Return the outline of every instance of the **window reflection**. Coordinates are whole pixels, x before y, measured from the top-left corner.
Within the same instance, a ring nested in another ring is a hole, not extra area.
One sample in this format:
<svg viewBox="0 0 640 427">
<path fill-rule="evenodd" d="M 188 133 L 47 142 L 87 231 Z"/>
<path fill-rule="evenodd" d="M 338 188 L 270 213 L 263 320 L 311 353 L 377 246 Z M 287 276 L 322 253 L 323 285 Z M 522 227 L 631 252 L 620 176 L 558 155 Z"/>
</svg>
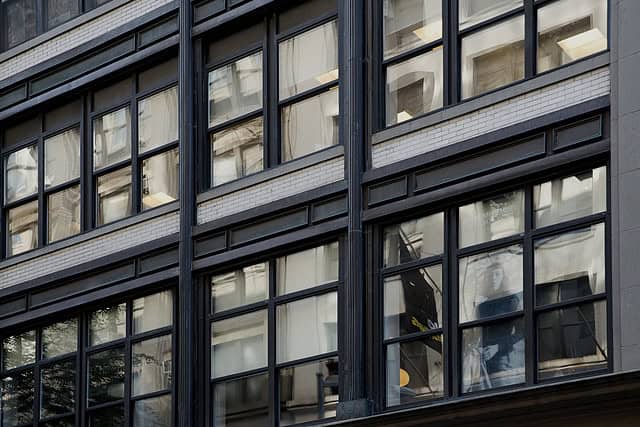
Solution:
<svg viewBox="0 0 640 427">
<path fill-rule="evenodd" d="M 518 16 L 472 34 L 463 38 L 461 48 L 462 98 L 469 98 L 500 87 L 524 78 L 524 16 Z"/>
<path fill-rule="evenodd" d="M 211 280 L 211 302 L 212 312 L 214 313 L 265 300 L 268 295 L 268 263 L 260 263 L 226 273 L 213 276 Z"/>
<path fill-rule="evenodd" d="M 94 170 L 96 170 L 131 158 L 131 116 L 129 106 L 118 110 L 104 115 L 94 120 L 93 124 L 94 162 Z"/>
<path fill-rule="evenodd" d="M 164 291 L 133 300 L 132 308 L 133 314 L 133 333 L 137 334 L 169 326 L 173 324 L 173 295 L 171 290 Z"/>
<path fill-rule="evenodd" d="M 521 245 L 516 245 L 505 248 L 467 257 L 460 259 L 459 266 L 459 322 L 464 322 L 520 311 L 523 307 L 523 249 Z"/>
<path fill-rule="evenodd" d="M 92 410 L 89 413 L 89 427 L 103 427 L 124 426 L 124 409 L 122 405 L 117 405 L 115 406 L 111 406 L 104 408 Z"/>
<path fill-rule="evenodd" d="M 133 213 L 132 196 L 132 184 L 131 167 L 125 167 L 114 172 L 108 173 L 97 178 L 98 212 L 97 225 L 103 225 L 129 216 Z"/>
<path fill-rule="evenodd" d="M 443 335 L 434 335 L 422 340 L 397 343 L 388 345 L 386 351 L 386 377 L 387 389 L 386 394 L 387 406 L 392 406 L 409 403 L 419 400 L 443 397 L 444 392 Z"/>
<path fill-rule="evenodd" d="M 2 417 L 3 425 L 17 426 L 31 424 L 33 419 L 35 379 L 33 370 L 29 369 L 12 374 L 0 380 L 2 399 Z"/>
<path fill-rule="evenodd" d="M 172 339 L 171 335 L 166 335 L 135 343 L 132 346 L 132 365 L 131 369 L 132 387 L 132 395 L 135 396 L 170 389 L 172 380 Z"/>
<path fill-rule="evenodd" d="M 35 330 L 31 330 L 23 333 L 5 338 L 2 342 L 2 370 L 8 370 L 35 362 L 36 347 L 35 340 Z"/>
<path fill-rule="evenodd" d="M 9 203 L 34 194 L 38 191 L 38 150 L 36 144 L 17 151 L 8 155 L 5 160 L 6 181 L 5 188 L 5 203 Z"/>
<path fill-rule="evenodd" d="M 122 338 L 126 335 L 126 304 L 123 303 L 116 306 L 109 307 L 95 311 L 90 315 L 89 324 L 89 344 L 93 346 L 116 340 Z"/>
<path fill-rule="evenodd" d="M 460 247 L 464 247 L 498 239 L 518 234 L 524 232 L 524 191 L 515 191 L 459 207 L 459 239 Z"/>
<path fill-rule="evenodd" d="M 282 161 L 288 161 L 326 148 L 338 144 L 339 104 L 339 88 L 333 88 L 328 91 L 282 108 L 281 114 L 282 132 Z"/>
<path fill-rule="evenodd" d="M 459 25 L 460 29 L 468 28 L 483 21 L 487 20 L 509 11 L 523 6 L 523 0 L 459 0 Z"/>
<path fill-rule="evenodd" d="M 144 153 L 154 148 L 159 147 L 178 140 L 178 88 L 175 86 L 144 99 L 138 103 L 138 118 L 139 152 Z"/>
<path fill-rule="evenodd" d="M 426 53 L 387 68 L 386 87 L 386 120 L 388 126 L 405 121 L 437 109 L 441 108 L 443 104 L 443 49 L 440 47 Z"/>
<path fill-rule="evenodd" d="M 337 358 L 316 361 L 280 370 L 279 386 L 280 406 L 280 425 L 283 426 L 313 421 L 335 416 L 339 397 L 339 366 Z"/>
<path fill-rule="evenodd" d="M 137 401 L 133 404 L 133 427 L 146 427 L 150 426 L 157 427 L 172 427 L 171 406 L 171 395 L 165 395 L 161 396 Z"/>
<path fill-rule="evenodd" d="M 339 246 L 338 242 L 333 242 L 321 246 L 299 252 L 294 253 L 278 258 L 276 262 L 278 295 L 282 295 L 293 292 L 337 281 L 339 270 Z"/>
<path fill-rule="evenodd" d="M 45 180 L 44 184 L 46 189 L 80 178 L 80 132 L 79 128 L 75 128 L 44 140 L 45 162 Z"/>
<path fill-rule="evenodd" d="M 145 210 L 160 206 L 174 201 L 178 199 L 179 176 L 179 152 L 177 148 L 168 151 L 143 160 L 142 165 L 142 208 Z"/>
<path fill-rule="evenodd" d="M 36 248 L 38 245 L 38 202 L 34 201 L 29 203 L 19 206 L 8 211 L 8 221 L 9 241 L 7 255 L 12 256 L 20 254 Z"/>
<path fill-rule="evenodd" d="M 389 267 L 408 262 L 439 255 L 442 254 L 444 246 L 444 213 L 441 212 L 436 214 L 412 220 L 406 221 L 400 224 L 387 227 L 384 230 L 384 267 Z"/>
<path fill-rule="evenodd" d="M 36 0 L 16 0 L 12 1 L 3 1 L 2 6 L 6 15 L 3 25 L 6 24 L 5 41 L 7 48 L 11 48 L 32 38 L 37 35 L 36 16 L 37 11 Z M 0 29 L 0 31 L 5 31 L 4 29 Z"/>
<path fill-rule="evenodd" d="M 41 369 L 41 388 L 42 392 L 40 413 L 42 417 L 47 417 L 72 413 L 75 411 L 75 405 L 76 393 L 75 389 L 76 379 L 76 364 L 75 359 L 71 359 L 53 364 Z"/>
<path fill-rule="evenodd" d="M 50 195 L 47 199 L 47 222 L 48 242 L 51 243 L 80 233 L 81 229 L 81 203 L 80 186 L 77 185 Z"/>
<path fill-rule="evenodd" d="M 50 325 L 42 329 L 41 337 L 42 345 L 42 358 L 49 358 L 77 351 L 78 329 L 78 320 L 74 318 Z"/>
<path fill-rule="evenodd" d="M 47 29 L 53 28 L 71 19 L 80 13 L 78 0 L 47 0 L 47 4 L 46 8 L 47 14 Z"/>
<path fill-rule="evenodd" d="M 442 38 L 442 0 L 384 0 L 383 7 L 384 59 L 389 58 Z"/>
<path fill-rule="evenodd" d="M 262 52 L 258 52 L 209 72 L 209 127 L 215 126 L 232 119 L 262 108 L 263 97 Z"/>
<path fill-rule="evenodd" d="M 607 49 L 607 0 L 582 0 L 578 2 L 567 0 L 561 0 L 540 8 L 538 12 L 538 51 L 537 66 L 538 72 L 543 72 Z"/>
<path fill-rule="evenodd" d="M 124 398 L 125 382 L 125 360 L 123 348 L 116 348 L 89 355 L 88 360 L 88 404 L 91 406 L 119 400 Z"/>
<path fill-rule="evenodd" d="M 279 46 L 279 99 L 283 100 L 292 96 L 338 79 L 338 27 L 336 21 L 332 21 L 281 42 Z"/>
<path fill-rule="evenodd" d="M 235 125 L 215 133 L 211 134 L 211 144 L 212 166 L 211 174 L 213 186 L 216 186 L 263 170 L 263 159 L 264 155 L 263 142 L 263 117 L 258 117 Z"/>
<path fill-rule="evenodd" d="M 260 374 L 215 384 L 213 393 L 214 399 L 214 427 L 242 427 L 268 425 L 269 419 L 269 379 L 267 374 Z"/>
<path fill-rule="evenodd" d="M 434 266 L 406 271 L 396 275 L 384 278 L 384 339 L 420 332 L 425 332 L 442 327 L 442 265 Z"/>
</svg>

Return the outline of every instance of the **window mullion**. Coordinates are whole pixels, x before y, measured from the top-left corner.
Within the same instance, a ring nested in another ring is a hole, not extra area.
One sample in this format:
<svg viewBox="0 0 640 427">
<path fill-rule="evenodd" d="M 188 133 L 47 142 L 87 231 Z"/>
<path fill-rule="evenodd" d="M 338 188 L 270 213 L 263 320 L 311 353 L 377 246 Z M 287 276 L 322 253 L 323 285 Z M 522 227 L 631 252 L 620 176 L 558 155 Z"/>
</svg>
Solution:
<svg viewBox="0 0 640 427">
<path fill-rule="evenodd" d="M 445 364 L 449 364 L 448 368 L 450 381 L 449 388 L 449 396 L 456 397 L 460 396 L 461 368 L 461 364 L 459 338 L 460 334 L 458 318 L 458 300 L 459 296 L 458 287 L 458 259 L 456 255 L 458 246 L 458 210 L 455 208 L 451 208 L 448 215 L 447 244 L 447 255 L 449 267 L 449 281 L 445 282 L 448 286 L 447 307 L 450 311 L 447 324 L 445 324 L 445 340 L 448 336 L 448 339 L 451 358 L 445 358 Z"/>
<path fill-rule="evenodd" d="M 525 78 L 533 77 L 536 73 L 536 64 L 537 36 L 536 11 L 535 9 L 534 0 L 525 0 L 525 11 L 524 9 L 525 17 Z"/>
<path fill-rule="evenodd" d="M 136 99 L 137 87 L 137 76 L 134 85 L 134 93 L 130 108 L 131 108 L 131 169 L 132 191 L 132 210 L 131 215 L 136 215 L 142 211 L 142 199 L 143 179 L 141 169 L 141 165 L 139 159 L 139 136 L 138 100 Z"/>
<path fill-rule="evenodd" d="M 124 357 L 125 361 L 124 366 L 125 371 L 124 374 L 124 392 L 123 401 L 125 426 L 132 426 L 131 413 L 131 372 L 132 368 L 131 347 L 131 337 L 133 333 L 133 300 L 129 300 L 127 303 L 126 316 L 126 330 L 124 348 Z"/>
<path fill-rule="evenodd" d="M 278 88 L 278 60 L 277 25 L 276 15 L 271 15 L 268 20 L 266 40 L 266 50 L 263 54 L 263 61 L 267 60 L 267 67 L 263 66 L 264 80 L 266 85 L 265 95 L 265 104 L 263 107 L 265 110 L 265 126 L 267 130 L 265 134 L 267 139 L 265 146 L 265 169 L 275 166 L 280 163 L 280 118 Z"/>
<path fill-rule="evenodd" d="M 45 182 L 44 171 L 45 166 L 44 147 L 44 139 L 41 134 L 37 144 L 38 150 L 38 207 L 37 205 L 38 213 L 38 229 L 37 233 L 38 237 L 38 243 L 35 248 L 45 247 L 47 235 L 47 227 L 46 202 L 44 180 Z M 42 126 L 41 130 L 44 130 L 44 114 L 42 117 Z"/>
<path fill-rule="evenodd" d="M 278 389 L 278 382 L 276 364 L 277 360 L 276 355 L 276 306 L 274 298 L 276 294 L 276 261 L 273 259 L 269 261 L 269 292 L 268 315 L 268 357 L 269 389 L 271 396 L 269 400 L 269 408 L 270 426 L 276 426 L 279 424 Z"/>
<path fill-rule="evenodd" d="M 533 188 L 529 186 L 525 191 L 525 236 L 523 244 L 523 287 L 523 304 L 525 319 L 525 380 L 527 385 L 533 385 L 536 380 L 536 370 L 537 350 L 535 326 L 535 294 L 534 290 L 535 284 L 534 278 L 533 241 L 531 231 L 533 228 Z"/>
</svg>

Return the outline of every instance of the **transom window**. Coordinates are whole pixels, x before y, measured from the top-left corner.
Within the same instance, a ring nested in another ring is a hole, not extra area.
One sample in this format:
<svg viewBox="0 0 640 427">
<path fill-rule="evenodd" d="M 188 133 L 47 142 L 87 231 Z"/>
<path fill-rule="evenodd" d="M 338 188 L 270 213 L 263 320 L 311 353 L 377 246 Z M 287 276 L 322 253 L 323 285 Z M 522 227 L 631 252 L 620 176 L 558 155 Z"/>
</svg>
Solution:
<svg viewBox="0 0 640 427">
<path fill-rule="evenodd" d="M 62 24 L 79 15 L 112 0 L 0 0 L 0 51 L 6 50 L 16 46 L 36 36 Z"/>
<path fill-rule="evenodd" d="M 338 144 L 339 92 L 338 27 L 335 12 L 313 20 L 292 31 L 281 26 L 258 24 L 240 34 L 241 42 L 232 36 L 212 43 L 209 50 L 208 97 L 208 112 L 210 156 L 210 186 L 216 186 L 323 149 Z M 272 57 L 276 66 L 269 68 L 266 64 Z M 236 50 L 224 49 L 223 45 Z M 273 22 L 280 16 L 275 14 Z"/>
<path fill-rule="evenodd" d="M 383 0 L 378 7 L 382 30 L 379 56 L 382 67 L 383 84 L 380 91 L 385 109 L 379 126 L 393 125 L 505 86 L 512 83 L 561 66 L 608 49 L 607 0 L 554 0 L 550 1 L 526 0 L 460 0 L 456 2 L 444 0 Z M 530 21 L 537 24 L 527 33 L 525 23 Z M 445 15 L 451 22 L 442 22 Z"/>
<path fill-rule="evenodd" d="M 382 257 L 382 329 L 386 375 L 385 406 L 392 406 L 510 386 L 532 384 L 555 378 L 609 369 L 609 335 L 608 330 L 606 246 L 607 175 L 605 166 L 558 178 L 383 228 Z"/>
<path fill-rule="evenodd" d="M 338 294 L 341 281 L 339 243 L 333 242 L 215 275 L 210 278 L 211 364 L 213 426 L 223 426 L 233 424 L 260 425 L 289 425 L 334 417 L 339 396 L 338 385 Z M 279 400 L 270 412 L 270 401 L 279 395 Z"/>
<path fill-rule="evenodd" d="M 109 306 L 52 324 L 3 338 L 0 383 L 2 398 L 0 426 L 81 426 L 80 419 L 87 419 L 87 426 L 172 426 L 172 412 L 174 317 L 173 291 L 167 290 Z"/>
</svg>

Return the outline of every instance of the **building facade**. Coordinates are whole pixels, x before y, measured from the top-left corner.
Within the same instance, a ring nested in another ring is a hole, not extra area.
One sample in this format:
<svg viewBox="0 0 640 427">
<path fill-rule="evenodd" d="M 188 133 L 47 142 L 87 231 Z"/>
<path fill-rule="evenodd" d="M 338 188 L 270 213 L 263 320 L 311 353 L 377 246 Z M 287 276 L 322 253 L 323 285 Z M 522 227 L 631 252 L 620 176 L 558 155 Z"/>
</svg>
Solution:
<svg viewBox="0 0 640 427">
<path fill-rule="evenodd" d="M 640 29 L 640 1 L 625 0 L 0 0 L 0 341 L 0 426 L 277 426 L 296 425 L 387 426 L 640 425 L 640 276 L 636 257 L 640 252 Z"/>
</svg>

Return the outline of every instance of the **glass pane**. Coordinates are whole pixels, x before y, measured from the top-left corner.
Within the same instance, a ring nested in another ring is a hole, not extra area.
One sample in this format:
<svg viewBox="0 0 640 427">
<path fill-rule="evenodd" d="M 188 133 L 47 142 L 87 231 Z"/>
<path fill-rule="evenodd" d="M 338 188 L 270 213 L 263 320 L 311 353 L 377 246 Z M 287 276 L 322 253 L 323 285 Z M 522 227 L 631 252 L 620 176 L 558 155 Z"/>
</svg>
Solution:
<svg viewBox="0 0 640 427">
<path fill-rule="evenodd" d="M 8 220 L 9 238 L 7 254 L 9 256 L 17 255 L 28 251 L 34 249 L 38 246 L 38 202 L 34 201 L 14 208 L 8 211 Z"/>
<path fill-rule="evenodd" d="M 265 300 L 268 295 L 269 266 L 267 262 L 249 266 L 222 274 L 216 275 L 211 278 L 211 312 L 214 313 Z"/>
<path fill-rule="evenodd" d="M 213 127 L 240 116 L 262 108 L 263 98 L 263 67 L 262 52 L 258 52 L 209 72 L 209 127 Z"/>
<path fill-rule="evenodd" d="M 549 70 L 607 49 L 607 23 L 608 19 L 607 14 L 608 2 L 604 0 L 582 0 L 578 2 L 570 0 L 561 0 L 550 4 L 538 10 L 538 48 L 537 71 L 541 72 Z"/>
<path fill-rule="evenodd" d="M 459 0 L 459 25 L 460 29 L 468 28 L 481 22 L 492 18 L 519 7 L 523 7 L 523 0 Z"/>
<path fill-rule="evenodd" d="M 60 362 L 42 368 L 41 373 L 42 382 L 41 387 L 42 392 L 41 409 L 40 413 L 42 417 L 47 417 L 75 412 L 76 367 L 75 357 L 73 359 Z"/>
<path fill-rule="evenodd" d="M 120 427 L 124 426 L 124 409 L 121 405 L 117 405 L 88 412 L 89 416 L 89 427 Z"/>
<path fill-rule="evenodd" d="M 37 35 L 36 4 L 36 0 L 4 0 L 2 5 L 5 9 L 5 22 L 7 26 L 6 31 L 5 42 L 8 49 L 22 43 L 27 40 L 31 39 Z"/>
<path fill-rule="evenodd" d="M 51 243 L 80 233 L 81 229 L 81 205 L 80 186 L 74 186 L 50 195 L 47 200 L 47 220 L 48 242 Z"/>
<path fill-rule="evenodd" d="M 442 0 L 385 0 L 383 6 L 384 60 L 389 58 L 442 38 Z"/>
<path fill-rule="evenodd" d="M 75 415 L 71 415 L 66 417 L 60 418 L 56 418 L 52 420 L 48 421 L 39 421 L 38 426 L 41 427 L 76 427 L 77 425 L 75 422 Z"/>
<path fill-rule="evenodd" d="M 524 16 L 518 16 L 485 29 L 463 38 L 461 54 L 462 62 L 461 70 L 462 76 L 462 98 L 469 98 L 506 85 L 524 78 Z"/>
<path fill-rule="evenodd" d="M 267 350 L 268 344 L 268 319 L 266 309 L 232 318 L 213 322 L 211 329 L 211 369 L 213 378 L 226 376 L 267 366 L 268 356 Z"/>
<path fill-rule="evenodd" d="M 606 301 L 599 301 L 548 312 L 539 315 L 537 324 L 538 338 L 538 374 L 540 379 L 546 379 L 581 373 L 593 370 L 603 369 L 607 368 L 607 322 Z"/>
<path fill-rule="evenodd" d="M 425 332 L 442 327 L 442 265 L 437 265 L 429 267 L 411 270 L 384 278 L 384 338 L 391 338 L 418 332 Z"/>
<path fill-rule="evenodd" d="M 80 132 L 78 127 L 44 140 L 45 164 L 45 189 L 46 189 L 80 178 Z"/>
<path fill-rule="evenodd" d="M 5 162 L 6 177 L 5 196 L 5 203 L 10 203 L 38 192 L 38 150 L 35 144 L 12 153 L 6 157 Z"/>
<path fill-rule="evenodd" d="M 171 289 L 133 300 L 133 333 L 136 334 L 173 325 L 173 297 Z"/>
<path fill-rule="evenodd" d="M 336 416 L 336 409 L 339 398 L 339 364 L 337 358 L 316 361 L 280 370 L 279 388 L 280 404 L 280 425 L 284 426 L 313 421 Z"/>
<path fill-rule="evenodd" d="M 103 225 L 129 216 L 133 213 L 132 198 L 132 184 L 131 167 L 126 167 L 98 177 L 97 180 L 98 202 L 98 212 L 97 225 Z"/>
<path fill-rule="evenodd" d="M 521 383 L 525 382 L 525 351 L 524 322 L 521 318 L 500 323 L 466 329 L 462 333 L 462 347 L 463 351 L 462 370 L 462 391 L 465 393 Z"/>
<path fill-rule="evenodd" d="M 278 306 L 276 314 L 276 342 L 277 362 L 280 363 L 329 352 L 337 351 L 338 342 L 337 319 L 337 308 L 338 298 L 336 292 L 299 300 Z"/>
<path fill-rule="evenodd" d="M 337 21 L 332 21 L 281 42 L 279 46 L 279 99 L 283 100 L 292 96 L 338 79 L 339 74 L 338 57 L 338 34 Z"/>
<path fill-rule="evenodd" d="M 172 412 L 171 395 L 164 395 L 158 397 L 136 401 L 134 404 L 133 419 L 133 427 L 172 427 Z"/>
<path fill-rule="evenodd" d="M 387 406 L 393 406 L 417 401 L 442 397 L 444 392 L 443 367 L 443 335 L 434 335 L 423 340 L 391 344 L 387 346 L 386 359 Z"/>
<path fill-rule="evenodd" d="M 3 358 L 3 370 L 8 370 L 35 362 L 35 354 L 36 350 L 35 345 L 35 331 L 33 330 L 21 334 L 8 337 L 3 339 L 2 344 Z"/>
<path fill-rule="evenodd" d="M 416 260 L 439 255 L 443 253 L 444 241 L 444 213 L 441 212 L 433 215 L 403 222 L 399 224 L 384 228 L 384 268 Z"/>
<path fill-rule="evenodd" d="M 213 187 L 263 170 L 263 159 L 264 155 L 263 146 L 263 117 L 259 117 L 236 125 L 210 135 L 212 163 L 211 175 Z"/>
<path fill-rule="evenodd" d="M 332 242 L 318 247 L 291 254 L 278 258 L 276 262 L 277 278 L 277 294 L 281 295 L 337 281 L 339 277 L 339 246 L 338 242 Z"/>
<path fill-rule="evenodd" d="M 435 49 L 400 63 L 389 66 L 386 72 L 386 124 L 391 125 L 403 122 L 443 107 L 443 49 L 439 47 Z"/>
<path fill-rule="evenodd" d="M 125 363 L 124 352 L 122 348 L 117 348 L 90 355 L 88 358 L 88 394 L 87 398 L 89 406 L 119 400 L 124 397 Z"/>
<path fill-rule="evenodd" d="M 142 100 L 138 102 L 139 150 L 140 153 L 144 153 L 152 149 L 178 140 L 178 88 L 175 86 Z"/>
<path fill-rule="evenodd" d="M 465 322 L 519 311 L 523 309 L 523 249 L 520 244 L 463 258 L 459 262 L 459 322 Z"/>
<path fill-rule="evenodd" d="M 47 28 L 50 29 L 67 21 L 80 14 L 78 0 L 47 0 Z"/>
<path fill-rule="evenodd" d="M 146 394 L 162 390 L 170 389 L 172 380 L 172 335 L 167 335 L 132 344 L 132 392 L 134 396 Z"/>
<path fill-rule="evenodd" d="M 178 199 L 179 185 L 179 150 L 176 148 L 171 150 L 146 159 L 142 163 L 142 198 L 143 210 L 154 208 L 174 201 Z"/>
<path fill-rule="evenodd" d="M 1 386 L 2 418 L 3 426 L 15 426 L 29 424 L 33 421 L 33 410 L 35 390 L 35 382 L 33 370 L 23 370 L 0 380 Z"/>
<path fill-rule="evenodd" d="M 269 425 L 269 379 L 267 374 L 258 375 L 215 384 L 213 393 L 214 397 L 214 427 L 244 427 Z"/>
<path fill-rule="evenodd" d="M 338 88 L 335 87 L 325 92 L 282 108 L 282 161 L 288 161 L 326 148 L 338 144 L 339 98 Z"/>
<path fill-rule="evenodd" d="M 129 106 L 118 110 L 104 115 L 94 120 L 93 125 L 94 159 L 94 170 L 96 170 L 131 158 L 131 115 Z"/>
<path fill-rule="evenodd" d="M 606 167 L 600 167 L 584 173 L 556 179 L 534 186 L 533 193 L 534 202 L 535 222 L 536 227 L 542 227 L 606 211 L 607 200 L 606 187 L 607 183 L 606 172 Z"/>
<path fill-rule="evenodd" d="M 515 191 L 459 207 L 459 239 L 460 247 L 464 247 L 524 233 L 524 191 Z"/>
<path fill-rule="evenodd" d="M 95 311 L 90 315 L 89 334 L 89 344 L 93 346 L 116 340 L 125 337 L 126 331 L 126 304 L 123 303 L 116 306 L 109 307 Z"/>
<path fill-rule="evenodd" d="M 53 324 L 42 329 L 42 358 L 49 358 L 64 354 L 75 352 L 77 350 L 78 334 L 78 322 L 76 318 Z"/>
<path fill-rule="evenodd" d="M 550 304 L 605 292 L 606 282 L 605 259 L 605 230 L 604 224 L 597 224 L 588 228 L 569 232 L 559 235 L 542 239 L 535 242 L 534 247 L 535 280 L 536 286 L 536 305 Z"/>
</svg>

